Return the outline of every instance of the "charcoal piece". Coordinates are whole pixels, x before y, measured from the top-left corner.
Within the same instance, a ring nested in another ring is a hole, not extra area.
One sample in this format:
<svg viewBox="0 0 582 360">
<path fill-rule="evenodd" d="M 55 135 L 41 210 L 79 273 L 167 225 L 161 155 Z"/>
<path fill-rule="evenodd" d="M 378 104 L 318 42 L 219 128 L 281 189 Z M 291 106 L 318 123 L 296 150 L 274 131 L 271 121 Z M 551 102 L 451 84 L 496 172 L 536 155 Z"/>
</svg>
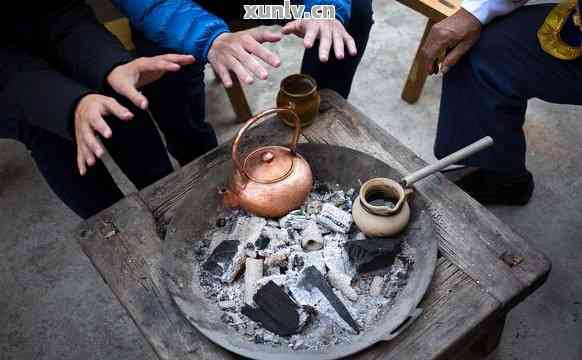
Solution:
<svg viewBox="0 0 582 360">
<path fill-rule="evenodd" d="M 335 294 L 331 286 L 319 270 L 313 266 L 309 266 L 303 270 L 303 277 L 299 283 L 298 286 L 302 287 L 309 291 L 315 288 L 319 290 L 328 301 L 337 313 L 358 335 L 360 331 L 360 327 L 358 324 L 353 318 L 345 306 Z"/>
<path fill-rule="evenodd" d="M 294 255 L 292 267 L 295 270 L 301 270 L 304 266 L 305 263 L 303 258 L 300 256 L 296 255 L 295 257 Z"/>
<path fill-rule="evenodd" d="M 315 192 L 320 194 L 324 194 L 331 191 L 330 187 L 328 184 L 322 183 L 318 183 L 315 187 Z"/>
<path fill-rule="evenodd" d="M 288 336 L 300 332 L 302 328 L 300 322 L 300 307 L 293 301 L 289 295 L 273 282 L 271 281 L 257 291 L 253 298 L 256 307 L 246 305 L 241 309 L 241 313 L 256 322 L 261 324 L 264 328 L 272 332 L 281 336 Z"/>
<path fill-rule="evenodd" d="M 260 334 L 255 334 L 254 341 L 257 344 L 263 344 L 265 342 L 264 335 Z"/>
<path fill-rule="evenodd" d="M 221 278 L 228 268 L 228 267 L 232 265 L 233 259 L 237 253 L 240 243 L 238 240 L 225 240 L 220 243 L 204 263 L 202 269 L 217 277 Z"/>
<path fill-rule="evenodd" d="M 219 227 L 224 227 L 226 224 L 226 219 L 221 217 L 216 220 L 216 226 Z"/>
<path fill-rule="evenodd" d="M 392 265 L 401 248 L 400 243 L 401 242 L 382 238 L 370 238 L 365 240 L 351 240 L 346 242 L 344 246 L 349 256 L 350 260 L 355 267 L 358 273 L 365 273 L 386 268 Z"/>
<path fill-rule="evenodd" d="M 269 237 L 262 235 L 256 240 L 255 244 L 254 244 L 257 250 L 264 250 L 269 244 L 271 240 Z"/>
</svg>

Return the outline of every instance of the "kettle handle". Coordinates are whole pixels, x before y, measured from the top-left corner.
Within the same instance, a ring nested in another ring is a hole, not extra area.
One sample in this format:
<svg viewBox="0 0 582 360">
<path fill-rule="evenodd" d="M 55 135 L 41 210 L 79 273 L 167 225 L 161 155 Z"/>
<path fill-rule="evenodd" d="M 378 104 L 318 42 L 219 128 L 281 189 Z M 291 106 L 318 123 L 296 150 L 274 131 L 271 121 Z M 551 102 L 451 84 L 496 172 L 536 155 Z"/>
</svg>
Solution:
<svg viewBox="0 0 582 360">
<path fill-rule="evenodd" d="M 292 153 L 295 153 L 297 144 L 301 133 L 301 128 L 300 119 L 296 112 L 291 108 L 273 108 L 264 111 L 256 115 L 247 121 L 238 132 L 234 140 L 232 147 L 232 159 L 235 166 L 240 173 L 248 179 L 252 178 L 246 173 L 239 159 L 238 154 L 238 149 L 243 135 L 252 125 L 262 118 L 277 113 L 287 113 L 291 114 L 294 120 L 295 130 L 290 143 L 288 147 Z"/>
</svg>

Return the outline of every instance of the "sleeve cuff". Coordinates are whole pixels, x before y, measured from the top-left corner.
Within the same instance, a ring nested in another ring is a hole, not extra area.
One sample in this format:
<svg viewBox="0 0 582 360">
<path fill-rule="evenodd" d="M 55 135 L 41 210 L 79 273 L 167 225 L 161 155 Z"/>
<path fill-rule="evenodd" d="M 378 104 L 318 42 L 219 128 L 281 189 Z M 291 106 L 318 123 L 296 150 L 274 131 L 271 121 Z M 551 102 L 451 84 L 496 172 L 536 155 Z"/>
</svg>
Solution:
<svg viewBox="0 0 582 360">
<path fill-rule="evenodd" d="M 196 63 L 206 63 L 208 58 L 208 53 L 213 43 L 219 35 L 229 32 L 228 26 L 223 21 L 219 25 L 208 34 L 208 39 L 204 47 L 201 52 L 202 58 L 200 59 L 196 58 Z M 196 57 L 196 51 L 190 52 Z"/>
<path fill-rule="evenodd" d="M 485 1 L 462 1 L 462 8 L 469 12 L 474 16 L 484 25 L 491 21 L 492 17 Z"/>
</svg>

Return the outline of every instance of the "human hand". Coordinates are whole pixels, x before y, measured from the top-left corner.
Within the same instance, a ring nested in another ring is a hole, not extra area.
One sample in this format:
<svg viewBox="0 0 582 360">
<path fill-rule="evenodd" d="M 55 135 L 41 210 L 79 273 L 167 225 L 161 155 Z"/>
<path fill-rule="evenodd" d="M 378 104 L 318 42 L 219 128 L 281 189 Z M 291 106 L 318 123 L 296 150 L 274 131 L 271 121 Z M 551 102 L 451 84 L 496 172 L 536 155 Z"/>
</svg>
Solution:
<svg viewBox="0 0 582 360">
<path fill-rule="evenodd" d="M 232 33 L 224 33 L 220 35 L 214 40 L 208 53 L 208 60 L 215 72 L 220 78 L 225 87 L 230 88 L 233 84 L 230 72 L 234 72 L 241 83 L 248 84 L 253 83 L 254 79 L 253 75 L 264 81 L 268 76 L 268 72 L 259 60 L 273 67 L 279 67 L 281 62 L 279 57 L 274 53 L 265 48 L 261 44 L 267 42 L 275 43 L 282 39 L 282 34 L 266 31 L 246 30 Z"/>
<path fill-rule="evenodd" d="M 449 50 L 441 64 L 441 71 L 445 73 L 460 60 L 463 55 L 476 43 L 480 36 L 482 26 L 479 20 L 465 9 L 461 8 L 454 14 L 434 25 L 425 41 L 420 53 L 423 66 L 425 71 L 429 74 L 434 74 L 438 72 L 438 60 Z"/>
<path fill-rule="evenodd" d="M 288 23 L 280 31 L 284 34 L 293 34 L 304 39 L 304 47 L 308 49 L 313 47 L 315 41 L 319 38 L 320 42 L 319 49 L 319 58 L 321 62 L 328 62 L 331 46 L 333 45 L 335 55 L 337 59 L 342 60 L 345 56 L 344 48 L 346 48 L 351 56 L 357 55 L 357 50 L 355 42 L 351 35 L 346 30 L 342 23 L 336 19 L 319 20 L 313 19 L 303 19 L 301 20 L 295 20 Z"/>
<path fill-rule="evenodd" d="M 107 82 L 117 93 L 126 97 L 134 104 L 138 107 L 145 110 L 148 106 L 148 102 L 146 98 L 138 89 L 148 84 L 158 80 L 167 72 L 176 72 L 183 66 L 192 64 L 196 61 L 192 55 L 168 54 L 152 57 L 142 57 L 117 67 L 111 71 L 107 78 Z"/>
<path fill-rule="evenodd" d="M 112 131 L 103 118 L 104 116 L 113 115 L 124 121 L 128 121 L 134 116 L 129 110 L 118 103 L 115 99 L 101 95 L 95 94 L 90 94 L 83 97 L 79 102 L 75 110 L 74 118 L 75 130 L 75 138 L 77 146 L 77 164 L 79 172 L 81 176 L 85 175 L 87 170 L 87 166 L 93 166 L 98 158 L 104 154 L 104 150 L 95 133 L 96 132 L 105 138 L 110 138 L 112 135 Z"/>
</svg>

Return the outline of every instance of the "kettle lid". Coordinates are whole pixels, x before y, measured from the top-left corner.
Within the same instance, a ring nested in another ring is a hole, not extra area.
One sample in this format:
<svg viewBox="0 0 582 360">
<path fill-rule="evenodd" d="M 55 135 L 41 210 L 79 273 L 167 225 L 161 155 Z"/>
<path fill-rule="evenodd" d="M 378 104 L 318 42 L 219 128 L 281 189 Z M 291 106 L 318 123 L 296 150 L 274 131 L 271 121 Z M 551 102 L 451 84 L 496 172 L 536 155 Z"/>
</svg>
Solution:
<svg viewBox="0 0 582 360">
<path fill-rule="evenodd" d="M 296 155 L 291 149 L 281 146 L 268 146 L 259 148 L 253 151 L 244 159 L 243 166 L 244 171 L 249 178 L 253 181 L 266 184 L 278 182 L 288 177 L 292 172 L 294 167 Z"/>
</svg>

